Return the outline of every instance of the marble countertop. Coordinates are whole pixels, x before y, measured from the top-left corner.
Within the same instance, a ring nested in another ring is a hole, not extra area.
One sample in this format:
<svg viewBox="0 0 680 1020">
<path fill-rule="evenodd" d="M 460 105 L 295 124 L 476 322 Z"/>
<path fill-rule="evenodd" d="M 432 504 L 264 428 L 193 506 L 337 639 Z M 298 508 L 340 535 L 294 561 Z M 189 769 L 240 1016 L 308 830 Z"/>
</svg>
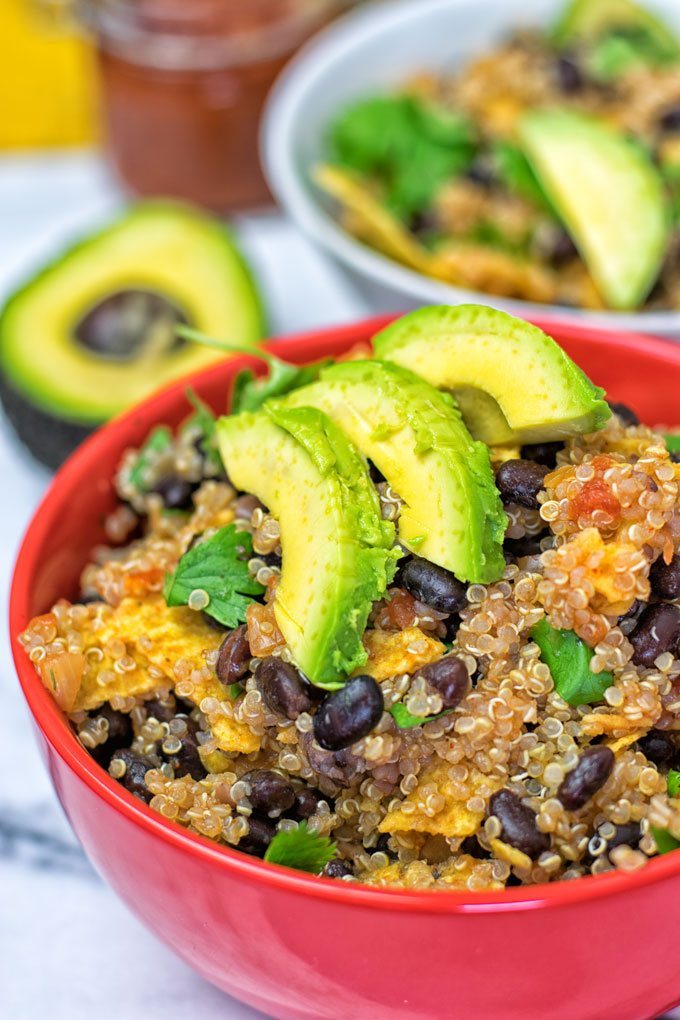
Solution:
<svg viewBox="0 0 680 1020">
<path fill-rule="evenodd" d="M 8 1020 L 88 1020 L 93 1017 L 156 1020 L 200 1017 L 204 1020 L 246 1020 L 261 1016 L 206 984 L 151 936 L 133 917 L 93 871 L 65 821 L 38 755 L 12 667 L 5 623 L 0 636 L 0 1015 Z M 124 199 L 97 158 L 87 155 L 0 160 L 0 299 L 30 268 L 114 211 Z M 274 332 L 288 332 L 354 319 L 371 311 L 330 264 L 324 261 L 278 214 L 271 212 L 242 218 L 235 226 L 262 282 Z M 9 492 L 0 506 L 0 616 L 6 621 L 8 588 L 13 560 L 22 532 L 50 477 L 17 443 L 0 416 L 0 478 Z M 667 1016 L 680 1020 L 680 1009 Z"/>
</svg>

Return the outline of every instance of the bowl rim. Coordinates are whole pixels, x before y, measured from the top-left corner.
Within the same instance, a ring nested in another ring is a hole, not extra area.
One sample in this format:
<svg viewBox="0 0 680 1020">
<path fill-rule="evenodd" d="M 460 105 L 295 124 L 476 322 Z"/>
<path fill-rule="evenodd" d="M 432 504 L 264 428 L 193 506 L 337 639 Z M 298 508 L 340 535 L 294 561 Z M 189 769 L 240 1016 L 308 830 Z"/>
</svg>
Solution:
<svg viewBox="0 0 680 1020">
<path fill-rule="evenodd" d="M 297 123 L 304 118 L 307 97 L 319 89 L 319 78 L 351 52 L 357 42 L 384 45 L 381 37 L 384 31 L 421 21 L 457 6 L 472 3 L 497 7 L 500 0 L 420 0 L 417 5 L 408 0 L 392 0 L 354 9 L 314 35 L 300 50 L 278 77 L 267 99 L 260 126 L 261 160 L 269 186 L 280 205 L 303 232 L 344 266 L 377 284 L 411 299 L 429 303 L 454 303 L 471 302 L 489 304 L 524 318 L 560 317 L 563 321 L 603 328 L 631 330 L 680 338 L 680 310 L 618 311 L 611 309 L 585 309 L 504 297 L 487 292 L 463 288 L 437 280 L 404 265 L 361 242 L 341 227 L 320 201 L 317 190 L 297 165 L 293 142 Z"/>
<path fill-rule="evenodd" d="M 133 824 L 192 857 L 263 886 L 301 894 L 325 901 L 378 909 L 437 914 L 480 914 L 557 908 L 640 889 L 680 874 L 680 853 L 661 854 L 633 873 L 615 872 L 540 885 L 471 893 L 463 890 L 422 890 L 385 889 L 326 879 L 267 863 L 189 831 L 160 815 L 123 788 L 89 755 L 66 725 L 63 714 L 41 682 L 17 637 L 27 620 L 31 585 L 41 550 L 49 535 L 51 522 L 64 494 L 75 488 L 94 470 L 103 450 L 125 447 L 124 439 L 132 423 L 138 424 L 141 411 L 150 429 L 184 395 L 187 384 L 199 387 L 216 372 L 224 372 L 227 386 L 236 371 L 256 363 L 252 356 L 237 357 L 210 365 L 159 390 L 94 433 L 68 459 L 55 476 L 29 522 L 16 555 L 9 599 L 10 640 L 16 672 L 34 723 L 54 752 L 95 795 Z M 543 319 L 536 324 L 562 337 L 579 339 L 614 352 L 651 352 L 660 360 L 680 366 L 680 348 L 660 339 L 637 334 L 618 336 L 608 331 Z M 325 342 L 349 347 L 371 336 L 395 316 L 380 316 L 350 324 L 276 338 L 265 345 L 270 350 L 305 361 L 305 353 Z"/>
</svg>

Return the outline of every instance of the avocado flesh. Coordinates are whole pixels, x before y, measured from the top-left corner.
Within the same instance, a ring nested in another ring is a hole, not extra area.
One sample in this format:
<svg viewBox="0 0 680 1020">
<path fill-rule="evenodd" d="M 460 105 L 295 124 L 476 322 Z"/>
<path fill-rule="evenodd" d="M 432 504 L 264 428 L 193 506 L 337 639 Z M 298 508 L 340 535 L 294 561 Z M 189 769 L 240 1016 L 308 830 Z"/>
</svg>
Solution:
<svg viewBox="0 0 680 1020">
<path fill-rule="evenodd" d="M 502 544 L 506 521 L 494 482 L 486 446 L 471 439 L 453 399 L 401 367 L 377 361 L 349 361 L 324 369 L 318 382 L 294 391 L 282 402 L 289 407 L 315 406 L 324 412 L 341 428 L 355 447 L 377 467 L 404 502 L 398 522 L 399 540 L 406 548 L 454 573 L 460 580 L 485 583 L 499 578 L 504 568 Z"/>
<path fill-rule="evenodd" d="M 602 389 L 596 387 L 553 340 L 537 327 L 501 311 L 482 305 L 433 306 L 415 311 L 397 320 L 376 335 L 373 341 L 376 356 L 406 367 L 435 386 L 451 391 L 458 402 L 465 422 L 474 437 L 489 445 L 519 444 L 561 440 L 573 434 L 594 431 L 600 428 L 611 415 Z"/>
<path fill-rule="evenodd" d="M 382 596 L 394 574 L 400 551 L 394 544 L 394 526 L 381 518 L 379 502 L 365 464 L 341 432 L 326 416 L 314 408 L 293 408 L 272 404 L 262 411 L 225 417 L 217 423 L 218 443 L 228 476 L 237 488 L 257 496 L 278 520 L 281 528 L 282 570 L 274 608 L 277 623 L 299 668 L 317 686 L 334 689 L 343 685 L 344 678 L 367 660 L 361 637 L 373 602 Z"/>
<path fill-rule="evenodd" d="M 616 310 L 633 310 L 643 302 L 657 278 L 668 245 L 670 218 L 662 180 L 657 170 L 639 145 L 614 128 L 583 114 L 565 110 L 533 110 L 524 115 L 519 124 L 519 138 L 529 162 L 582 256 L 605 302 Z"/>
<path fill-rule="evenodd" d="M 553 39 L 558 46 L 567 47 L 582 41 L 588 41 L 596 39 L 606 32 L 618 29 L 639 30 L 644 32 L 653 42 L 660 56 L 670 61 L 680 56 L 680 44 L 668 26 L 644 7 L 630 0 L 573 0 L 567 6 L 553 31 Z"/>
<path fill-rule="evenodd" d="M 114 360 L 88 348 L 78 336 L 78 328 L 92 311 L 112 296 L 133 290 L 163 298 L 178 311 L 179 316 L 205 332 L 228 336 L 238 343 L 255 344 L 263 332 L 262 310 L 252 280 L 228 233 L 220 223 L 191 208 L 165 201 L 138 204 L 109 228 L 70 249 L 10 298 L 0 318 L 0 364 L 7 386 L 45 414 L 90 428 L 114 415 L 175 378 L 220 358 L 219 353 L 197 345 L 151 344 L 134 357 Z"/>
</svg>

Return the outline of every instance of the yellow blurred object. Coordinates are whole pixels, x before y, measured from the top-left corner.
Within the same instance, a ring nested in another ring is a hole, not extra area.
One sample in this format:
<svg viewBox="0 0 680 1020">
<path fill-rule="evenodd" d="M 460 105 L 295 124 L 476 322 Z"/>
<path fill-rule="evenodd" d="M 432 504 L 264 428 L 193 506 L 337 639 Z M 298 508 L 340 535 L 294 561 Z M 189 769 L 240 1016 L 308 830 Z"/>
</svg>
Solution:
<svg viewBox="0 0 680 1020">
<path fill-rule="evenodd" d="M 84 144 L 96 137 L 95 72 L 93 50 L 75 19 L 72 0 L 0 0 L 0 149 Z"/>
</svg>

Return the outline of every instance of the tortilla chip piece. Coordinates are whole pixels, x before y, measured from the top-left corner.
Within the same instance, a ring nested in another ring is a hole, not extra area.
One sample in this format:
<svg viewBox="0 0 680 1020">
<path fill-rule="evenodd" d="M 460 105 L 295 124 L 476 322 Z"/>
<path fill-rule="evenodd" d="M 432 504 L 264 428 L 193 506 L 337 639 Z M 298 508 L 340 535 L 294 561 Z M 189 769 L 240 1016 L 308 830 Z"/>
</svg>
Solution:
<svg viewBox="0 0 680 1020">
<path fill-rule="evenodd" d="M 523 870 L 530 870 L 532 866 L 532 860 L 528 855 L 499 839 L 494 838 L 489 840 L 489 846 L 497 859 L 507 862 L 510 866 Z"/>
<path fill-rule="evenodd" d="M 472 791 L 463 800 L 459 799 L 449 775 L 451 764 L 444 761 L 438 761 L 421 776 L 418 786 L 404 799 L 399 807 L 389 812 L 378 826 L 381 832 L 394 833 L 402 831 L 416 831 L 453 838 L 464 838 L 477 832 L 486 812 L 469 809 L 468 802 L 473 796 L 480 797 L 486 802 L 503 783 L 499 778 L 485 775 L 471 766 L 467 782 Z M 426 812 L 426 801 L 432 794 L 440 794 L 445 802 L 442 808 L 431 815 Z"/>
<path fill-rule="evenodd" d="M 462 854 L 441 864 L 429 865 L 421 860 L 407 864 L 395 862 L 360 876 L 360 880 L 366 884 L 391 887 L 416 888 L 440 887 L 467 889 L 473 887 L 478 890 L 503 888 L 503 883 L 494 877 L 492 862 L 477 860 L 466 854 Z"/>
<path fill-rule="evenodd" d="M 236 720 L 219 710 L 205 713 L 212 734 L 215 738 L 220 750 L 232 753 L 236 752 L 248 754 L 260 749 L 262 736 L 254 734 L 246 724 Z M 225 690 L 216 678 L 211 676 L 208 680 L 194 681 L 194 690 L 190 698 L 199 708 L 204 699 L 209 698 L 222 703 L 230 699 L 225 697 Z"/>
<path fill-rule="evenodd" d="M 446 647 L 437 640 L 431 637 L 417 627 L 409 627 L 402 631 L 369 630 L 365 633 L 363 641 L 368 654 L 368 659 L 358 672 L 371 674 L 378 681 L 403 674 L 412 674 L 425 665 L 442 657 Z"/>
<path fill-rule="evenodd" d="M 640 733 L 640 718 L 632 719 L 622 713 L 603 713 L 594 712 L 584 715 L 581 721 L 583 731 L 590 736 L 597 736 L 607 734 L 615 738 L 624 738 L 631 737 L 629 743 L 634 743 Z"/>
<path fill-rule="evenodd" d="M 644 736 L 647 731 L 646 729 L 638 729 L 618 738 L 604 741 L 605 745 L 609 747 L 614 754 L 629 747 L 639 739 Z"/>
</svg>

